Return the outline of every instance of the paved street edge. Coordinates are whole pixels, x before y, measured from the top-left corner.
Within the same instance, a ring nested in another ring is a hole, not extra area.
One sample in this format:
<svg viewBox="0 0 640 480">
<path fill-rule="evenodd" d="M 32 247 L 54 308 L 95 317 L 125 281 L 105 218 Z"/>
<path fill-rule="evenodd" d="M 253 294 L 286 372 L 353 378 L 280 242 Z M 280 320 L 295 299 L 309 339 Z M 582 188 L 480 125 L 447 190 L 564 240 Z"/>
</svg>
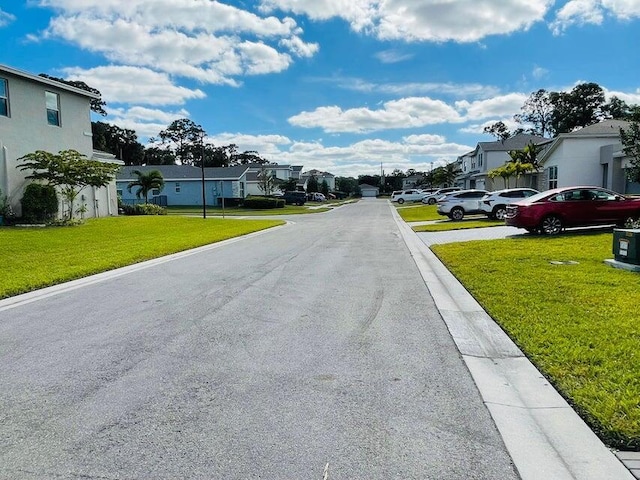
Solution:
<svg viewBox="0 0 640 480">
<path fill-rule="evenodd" d="M 561 396 L 423 242 L 413 230 L 402 220 L 394 207 L 389 206 L 403 239 L 413 258 L 470 372 L 520 475 L 523 480 L 550 478 L 557 480 L 633 480 L 633 476 L 614 454 L 600 440 Z"/>
</svg>

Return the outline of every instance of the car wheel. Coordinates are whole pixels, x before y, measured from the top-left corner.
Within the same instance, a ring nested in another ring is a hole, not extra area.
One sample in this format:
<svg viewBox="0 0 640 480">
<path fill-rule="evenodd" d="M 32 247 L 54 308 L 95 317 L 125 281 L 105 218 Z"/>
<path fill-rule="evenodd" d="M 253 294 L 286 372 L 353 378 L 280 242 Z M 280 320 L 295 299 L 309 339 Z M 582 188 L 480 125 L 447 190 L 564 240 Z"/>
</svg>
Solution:
<svg viewBox="0 0 640 480">
<path fill-rule="evenodd" d="M 503 205 L 494 208 L 493 213 L 494 218 L 501 221 L 505 219 L 506 215 L 506 207 Z"/>
<path fill-rule="evenodd" d="M 558 217 L 554 215 L 550 215 L 545 217 L 542 222 L 540 226 L 540 231 L 545 234 L 550 235 L 554 235 L 558 234 L 562 231 L 563 227 L 562 220 Z"/>
<path fill-rule="evenodd" d="M 404 199 L 403 198 L 399 198 L 398 201 L 399 204 L 403 204 L 404 203 Z"/>
<path fill-rule="evenodd" d="M 457 207 L 453 209 L 452 208 L 451 215 L 452 220 L 459 221 L 463 219 L 464 215 L 464 211 L 461 207 Z"/>
<path fill-rule="evenodd" d="M 429 198 L 428 200 L 428 204 L 430 205 L 434 205 L 436 203 L 436 199 L 434 198 Z"/>
<path fill-rule="evenodd" d="M 629 216 L 618 222 L 616 226 L 620 228 L 632 228 L 634 223 L 638 217 Z"/>
</svg>

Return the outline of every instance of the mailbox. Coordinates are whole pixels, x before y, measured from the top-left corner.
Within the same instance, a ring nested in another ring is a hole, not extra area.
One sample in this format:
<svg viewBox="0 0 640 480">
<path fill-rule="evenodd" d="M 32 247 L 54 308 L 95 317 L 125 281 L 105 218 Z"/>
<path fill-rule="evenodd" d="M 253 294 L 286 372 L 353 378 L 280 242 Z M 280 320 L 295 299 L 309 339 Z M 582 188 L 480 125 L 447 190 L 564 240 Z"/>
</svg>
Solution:
<svg viewBox="0 0 640 480">
<path fill-rule="evenodd" d="M 636 265 L 640 265 L 640 229 L 614 229 L 613 244 L 613 253 L 617 261 Z"/>
</svg>

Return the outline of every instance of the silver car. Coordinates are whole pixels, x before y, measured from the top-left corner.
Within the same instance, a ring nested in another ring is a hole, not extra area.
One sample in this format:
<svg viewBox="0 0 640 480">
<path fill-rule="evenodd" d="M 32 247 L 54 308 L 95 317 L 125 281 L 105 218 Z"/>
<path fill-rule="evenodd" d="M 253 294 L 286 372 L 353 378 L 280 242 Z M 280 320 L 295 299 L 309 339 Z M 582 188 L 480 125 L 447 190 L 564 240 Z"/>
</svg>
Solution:
<svg viewBox="0 0 640 480">
<path fill-rule="evenodd" d="M 448 194 L 437 200 L 437 212 L 441 215 L 445 215 L 454 220 L 462 220 L 466 214 L 476 214 L 483 213 L 480 204 L 482 199 L 488 192 L 485 190 L 472 189 L 470 190 L 462 190 Z"/>
</svg>

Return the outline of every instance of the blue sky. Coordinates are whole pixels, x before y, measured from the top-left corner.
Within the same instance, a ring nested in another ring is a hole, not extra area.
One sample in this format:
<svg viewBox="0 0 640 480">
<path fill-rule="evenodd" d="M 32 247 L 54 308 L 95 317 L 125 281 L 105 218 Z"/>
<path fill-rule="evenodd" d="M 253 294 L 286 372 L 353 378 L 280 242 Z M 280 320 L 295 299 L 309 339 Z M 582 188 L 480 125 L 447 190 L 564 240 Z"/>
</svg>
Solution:
<svg viewBox="0 0 640 480">
<path fill-rule="evenodd" d="M 631 104 L 640 104 L 640 0 L 244 0 L 231 1 L 191 0 L 0 0 L 0 63 L 35 74 L 42 73 L 85 82 L 101 91 L 110 115 L 95 119 L 134 129 L 143 143 L 178 118 L 186 117 L 203 126 L 214 145 L 238 144 L 240 150 L 256 150 L 269 161 L 325 170 L 341 177 L 380 173 L 381 164 L 387 174 L 396 168 L 424 170 L 447 163 L 491 137 L 481 132 L 485 126 L 500 120 L 515 128 L 512 119 L 531 92 L 541 89 L 565 91 L 582 82 L 597 82 L 609 96 L 615 95 Z"/>
</svg>

